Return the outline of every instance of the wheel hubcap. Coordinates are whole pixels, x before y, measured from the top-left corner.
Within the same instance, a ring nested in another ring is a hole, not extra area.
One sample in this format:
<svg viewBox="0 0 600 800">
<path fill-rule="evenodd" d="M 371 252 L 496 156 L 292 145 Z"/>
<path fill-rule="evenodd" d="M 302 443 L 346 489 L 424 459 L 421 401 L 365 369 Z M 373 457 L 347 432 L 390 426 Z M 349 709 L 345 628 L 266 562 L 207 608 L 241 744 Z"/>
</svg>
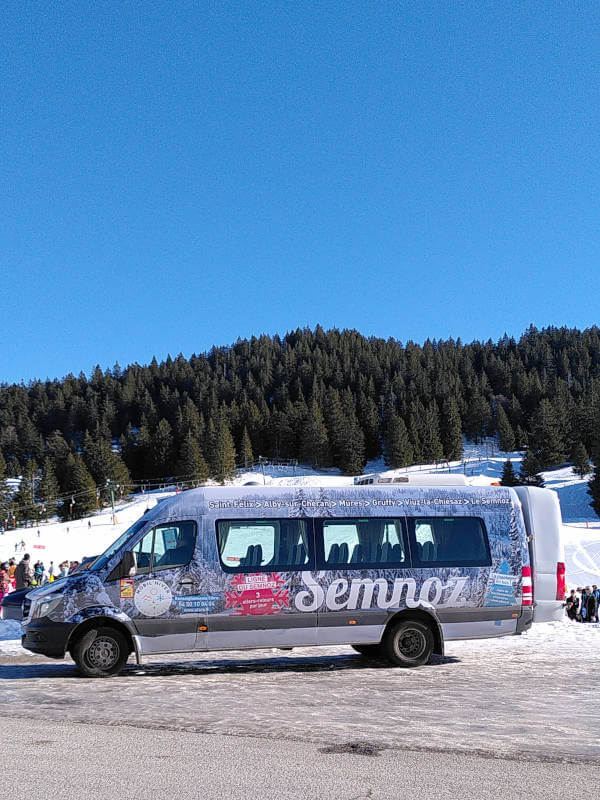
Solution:
<svg viewBox="0 0 600 800">
<path fill-rule="evenodd" d="M 426 642 L 425 638 L 421 632 L 413 629 L 409 629 L 402 632 L 398 640 L 398 648 L 403 657 L 413 659 L 418 658 L 424 651 L 426 646 Z"/>
<path fill-rule="evenodd" d="M 97 637 L 93 642 L 87 652 L 87 658 L 91 666 L 104 670 L 110 669 L 117 663 L 119 656 L 119 648 L 116 642 L 112 638 L 106 637 Z"/>
</svg>

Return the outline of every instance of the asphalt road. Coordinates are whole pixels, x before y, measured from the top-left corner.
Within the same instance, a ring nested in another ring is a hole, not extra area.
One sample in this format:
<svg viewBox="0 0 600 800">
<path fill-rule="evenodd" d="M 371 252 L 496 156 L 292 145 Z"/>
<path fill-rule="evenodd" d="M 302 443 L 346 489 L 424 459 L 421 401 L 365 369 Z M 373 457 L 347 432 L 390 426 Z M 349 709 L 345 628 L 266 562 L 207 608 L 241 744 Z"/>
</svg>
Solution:
<svg viewBox="0 0 600 800">
<path fill-rule="evenodd" d="M 560 651 L 566 643 L 525 637 L 449 644 L 448 655 L 412 671 L 365 660 L 346 647 L 202 654 L 152 658 L 139 669 L 132 661 L 118 678 L 80 679 L 72 661 L 56 662 L 24 653 L 5 658 L 0 666 L 0 704 L 3 719 L 0 765 L 12 773 L 23 762 L 31 767 L 21 793 L 20 781 L 11 781 L 11 797 L 64 797 L 66 785 L 72 797 L 119 795 L 146 799 L 158 791 L 179 798 L 320 798 L 455 797 L 488 798 L 492 795 L 547 799 L 597 790 L 600 780 L 600 695 L 587 680 L 577 680 L 577 674 L 593 674 L 600 654 L 600 630 L 569 641 L 570 655 Z"/>
<path fill-rule="evenodd" d="M 153 730 L 51 721 L 47 717 L 40 721 L 16 719 L 4 720 L 2 757 L 4 780 L 12 800 L 28 800 L 32 797 L 59 800 L 91 797 L 148 800 L 151 796 L 183 800 L 268 800 L 316 800 L 338 798 L 346 800 L 416 798 L 431 800 L 468 797 L 472 800 L 487 800 L 491 797 L 534 800 L 565 797 L 574 794 L 595 797 L 598 786 L 598 768 L 588 764 L 552 764 L 535 761 L 508 761 L 450 753 L 433 754 L 395 749 L 356 748 L 354 752 L 322 752 L 327 748 L 306 742 L 254 737 Z"/>
</svg>

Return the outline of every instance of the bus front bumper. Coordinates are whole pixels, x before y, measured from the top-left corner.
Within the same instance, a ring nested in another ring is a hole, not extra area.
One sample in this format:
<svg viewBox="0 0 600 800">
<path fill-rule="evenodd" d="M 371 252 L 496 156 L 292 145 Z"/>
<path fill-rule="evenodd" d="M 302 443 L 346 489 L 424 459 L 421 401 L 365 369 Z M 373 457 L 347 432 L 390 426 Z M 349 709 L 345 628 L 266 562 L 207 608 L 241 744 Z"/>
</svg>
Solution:
<svg viewBox="0 0 600 800">
<path fill-rule="evenodd" d="M 24 648 L 34 653 L 44 655 L 51 658 L 64 658 L 71 632 L 76 627 L 75 623 L 57 623 L 43 618 L 39 620 L 32 620 L 27 624 L 21 643 Z"/>
</svg>

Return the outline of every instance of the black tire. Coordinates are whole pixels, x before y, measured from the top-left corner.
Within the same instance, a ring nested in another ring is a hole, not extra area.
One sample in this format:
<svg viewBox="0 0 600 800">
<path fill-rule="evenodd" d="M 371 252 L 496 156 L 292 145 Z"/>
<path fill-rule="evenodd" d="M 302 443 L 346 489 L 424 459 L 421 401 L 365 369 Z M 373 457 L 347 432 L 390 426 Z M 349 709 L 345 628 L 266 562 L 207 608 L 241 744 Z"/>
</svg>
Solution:
<svg viewBox="0 0 600 800">
<path fill-rule="evenodd" d="M 434 637 L 431 628 L 422 622 L 416 620 L 404 619 L 393 625 L 387 632 L 383 642 L 383 649 L 386 657 L 395 665 L 402 667 L 416 667 L 427 663 L 433 651 L 434 643 Z"/>
<path fill-rule="evenodd" d="M 86 677 L 107 677 L 119 674 L 127 662 L 130 651 L 126 638 L 118 629 L 106 626 L 101 626 L 88 631 L 78 638 L 70 650 L 73 659 L 82 675 Z"/>
<path fill-rule="evenodd" d="M 383 655 L 381 645 L 377 644 L 378 645 L 350 645 L 354 650 L 361 655 L 368 658 L 381 658 Z"/>
</svg>

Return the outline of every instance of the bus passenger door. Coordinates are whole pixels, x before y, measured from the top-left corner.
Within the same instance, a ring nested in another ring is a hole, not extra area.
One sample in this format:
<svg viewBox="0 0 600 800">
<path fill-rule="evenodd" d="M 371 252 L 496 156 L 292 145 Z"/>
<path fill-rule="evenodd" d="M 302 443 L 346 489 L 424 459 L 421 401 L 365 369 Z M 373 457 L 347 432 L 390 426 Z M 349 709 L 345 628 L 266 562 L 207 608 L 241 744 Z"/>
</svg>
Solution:
<svg viewBox="0 0 600 800">
<path fill-rule="evenodd" d="M 195 649 L 199 613 L 195 599 L 198 594 L 197 580 L 190 568 L 197 537 L 197 524 L 193 521 L 161 523 L 148 531 L 133 549 L 137 566 L 135 575 L 131 579 L 121 580 L 121 598 L 128 598 L 125 610 L 132 620 L 139 638 L 140 648 L 143 654 L 181 652 Z"/>
</svg>

